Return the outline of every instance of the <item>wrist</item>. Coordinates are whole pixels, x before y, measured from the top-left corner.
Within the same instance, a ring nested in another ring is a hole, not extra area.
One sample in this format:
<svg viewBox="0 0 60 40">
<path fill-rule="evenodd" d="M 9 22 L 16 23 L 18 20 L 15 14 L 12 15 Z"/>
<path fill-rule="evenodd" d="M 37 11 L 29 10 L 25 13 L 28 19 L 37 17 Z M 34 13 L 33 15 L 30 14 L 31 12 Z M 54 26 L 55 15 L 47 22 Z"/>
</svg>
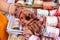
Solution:
<svg viewBox="0 0 60 40">
<path fill-rule="evenodd" d="M 14 14 L 15 12 L 16 6 L 12 5 L 11 10 L 11 14 Z"/>
<path fill-rule="evenodd" d="M 13 15 L 15 11 L 16 7 L 15 5 L 11 4 L 9 8 L 9 14 Z"/>
</svg>

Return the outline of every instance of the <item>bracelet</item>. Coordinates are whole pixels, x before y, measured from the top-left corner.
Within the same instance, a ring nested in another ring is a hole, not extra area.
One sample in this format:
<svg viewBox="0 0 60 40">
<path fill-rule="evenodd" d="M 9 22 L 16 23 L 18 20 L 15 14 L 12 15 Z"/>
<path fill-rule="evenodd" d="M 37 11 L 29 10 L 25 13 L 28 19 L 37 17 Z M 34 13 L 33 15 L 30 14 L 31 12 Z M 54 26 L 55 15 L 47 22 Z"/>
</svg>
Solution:
<svg viewBox="0 0 60 40">
<path fill-rule="evenodd" d="M 9 8 L 8 12 L 9 10 L 9 15 L 14 15 L 15 13 L 15 12 L 17 5 L 15 8 L 14 13 L 10 13 L 12 12 L 12 6 L 14 6 L 14 4 L 10 4 Z"/>
<path fill-rule="evenodd" d="M 14 12 L 14 14 L 13 15 L 17 17 L 20 16 L 18 14 L 19 10 L 19 6 L 16 6 Z M 12 15 L 11 11 L 12 7 L 14 4 L 10 4 L 9 9 L 9 15 Z"/>
<path fill-rule="evenodd" d="M 14 4 L 10 4 L 9 9 L 8 8 L 9 15 L 13 14 L 11 12 L 11 6 Z"/>
<path fill-rule="evenodd" d="M 17 18 L 19 15 L 18 16 L 19 9 L 18 11 L 19 7 L 20 6 L 16 6 L 14 14 Z"/>
</svg>

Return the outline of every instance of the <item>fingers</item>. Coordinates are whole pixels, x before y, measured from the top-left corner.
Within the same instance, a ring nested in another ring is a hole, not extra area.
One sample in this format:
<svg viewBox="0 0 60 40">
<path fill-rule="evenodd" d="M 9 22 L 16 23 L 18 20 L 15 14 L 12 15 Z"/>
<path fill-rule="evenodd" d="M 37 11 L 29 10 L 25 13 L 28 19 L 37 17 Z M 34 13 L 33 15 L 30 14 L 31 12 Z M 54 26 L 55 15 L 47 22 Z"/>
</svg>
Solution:
<svg viewBox="0 0 60 40">
<path fill-rule="evenodd" d="M 28 28 L 32 31 L 33 31 L 34 34 L 40 34 L 41 32 L 40 24 L 37 22 L 35 23 L 34 21 L 30 23 Z"/>
<path fill-rule="evenodd" d="M 37 18 L 36 14 L 34 13 L 32 13 L 31 16 L 33 19 Z"/>
<path fill-rule="evenodd" d="M 33 33 L 31 34 L 35 34 L 33 29 L 31 25 L 28 25 L 28 29 Z"/>
<path fill-rule="evenodd" d="M 38 21 L 34 23 L 37 25 L 38 29 L 36 31 L 36 35 L 41 35 L 42 31 L 42 29 L 40 23 Z"/>
<path fill-rule="evenodd" d="M 25 26 L 27 26 L 29 27 L 27 28 L 31 30 L 33 34 L 40 34 L 41 32 L 41 26 L 39 20 L 39 18 L 38 20 L 36 14 L 31 12 L 32 11 L 27 10 L 23 9 L 25 10 L 20 14 L 20 19 Z"/>
</svg>

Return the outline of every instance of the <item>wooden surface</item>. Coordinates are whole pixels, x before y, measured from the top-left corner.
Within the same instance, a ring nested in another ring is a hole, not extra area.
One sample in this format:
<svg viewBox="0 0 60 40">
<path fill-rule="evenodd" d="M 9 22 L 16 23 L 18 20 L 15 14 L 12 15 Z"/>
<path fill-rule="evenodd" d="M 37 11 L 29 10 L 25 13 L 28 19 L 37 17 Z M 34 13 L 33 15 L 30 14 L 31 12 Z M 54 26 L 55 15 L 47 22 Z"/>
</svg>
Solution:
<svg viewBox="0 0 60 40">
<path fill-rule="evenodd" d="M 34 5 L 30 6 L 24 5 L 18 3 L 14 4 L 21 7 L 33 8 L 43 8 L 43 6 L 38 5 Z"/>
<path fill-rule="evenodd" d="M 17 3 L 14 4 L 17 6 L 29 8 L 41 9 L 44 9 L 43 7 L 43 4 L 42 6 L 40 5 L 34 5 L 30 6 L 24 5 Z M 57 8 L 52 8 L 54 9 L 45 9 L 46 10 L 53 10 Z"/>
</svg>

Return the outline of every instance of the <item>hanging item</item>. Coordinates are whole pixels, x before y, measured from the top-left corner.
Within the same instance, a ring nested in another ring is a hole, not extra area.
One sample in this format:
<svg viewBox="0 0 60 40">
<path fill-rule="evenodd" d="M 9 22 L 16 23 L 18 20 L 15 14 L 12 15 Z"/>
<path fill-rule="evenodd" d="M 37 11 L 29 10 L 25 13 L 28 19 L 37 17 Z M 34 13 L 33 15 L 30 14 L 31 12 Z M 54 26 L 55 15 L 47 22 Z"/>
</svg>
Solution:
<svg viewBox="0 0 60 40">
<path fill-rule="evenodd" d="M 58 18 L 55 16 L 46 16 L 46 26 L 51 26 L 56 27 L 58 23 Z"/>
<path fill-rule="evenodd" d="M 46 26 L 46 27 L 43 32 L 44 37 L 45 36 L 54 38 L 59 36 L 59 29 L 51 26 Z"/>
</svg>

